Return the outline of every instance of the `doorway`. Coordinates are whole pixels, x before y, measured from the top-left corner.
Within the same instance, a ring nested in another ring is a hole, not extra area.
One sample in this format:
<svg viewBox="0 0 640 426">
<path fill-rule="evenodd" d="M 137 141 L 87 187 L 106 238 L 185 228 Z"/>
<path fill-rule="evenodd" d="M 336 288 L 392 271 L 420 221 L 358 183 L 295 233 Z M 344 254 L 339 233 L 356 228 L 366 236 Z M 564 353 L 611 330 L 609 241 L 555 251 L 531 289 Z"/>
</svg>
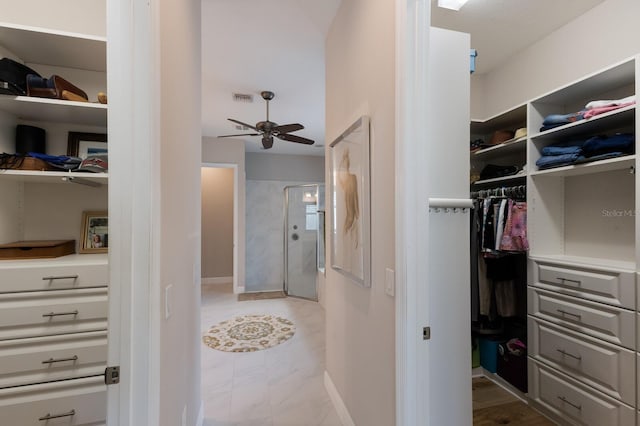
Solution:
<svg viewBox="0 0 640 426">
<path fill-rule="evenodd" d="M 320 218 L 318 212 L 319 184 L 310 184 L 285 187 L 284 192 L 285 213 L 284 240 L 284 290 L 287 295 L 317 301 L 318 297 L 317 287 L 318 265 L 318 234 Z"/>
<path fill-rule="evenodd" d="M 202 226 L 201 230 L 202 238 L 201 275 L 203 284 L 223 284 L 233 282 L 233 288 L 235 293 L 238 287 L 238 246 L 237 242 L 238 228 L 238 173 L 236 164 L 218 163 L 205 163 L 201 168 Z"/>
</svg>

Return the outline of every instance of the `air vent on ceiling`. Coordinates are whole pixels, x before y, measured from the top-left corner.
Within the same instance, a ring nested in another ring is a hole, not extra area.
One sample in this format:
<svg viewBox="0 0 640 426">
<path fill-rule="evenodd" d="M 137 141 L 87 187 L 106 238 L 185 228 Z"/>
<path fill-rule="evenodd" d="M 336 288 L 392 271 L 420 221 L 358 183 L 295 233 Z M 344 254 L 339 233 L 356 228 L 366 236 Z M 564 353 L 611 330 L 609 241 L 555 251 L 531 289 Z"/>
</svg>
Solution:
<svg viewBox="0 0 640 426">
<path fill-rule="evenodd" d="M 233 93 L 233 100 L 237 102 L 245 102 L 249 103 L 253 102 L 253 95 L 249 94 Z"/>
<path fill-rule="evenodd" d="M 234 126 L 236 130 L 239 130 L 246 131 L 250 129 L 249 127 L 240 125 L 236 125 Z"/>
</svg>

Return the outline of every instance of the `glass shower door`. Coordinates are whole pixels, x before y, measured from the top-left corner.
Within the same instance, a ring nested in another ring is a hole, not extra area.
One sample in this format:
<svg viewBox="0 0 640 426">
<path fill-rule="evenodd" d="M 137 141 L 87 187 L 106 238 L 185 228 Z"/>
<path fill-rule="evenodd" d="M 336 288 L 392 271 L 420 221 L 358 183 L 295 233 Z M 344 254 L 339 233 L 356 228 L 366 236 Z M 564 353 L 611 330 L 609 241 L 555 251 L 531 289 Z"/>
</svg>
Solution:
<svg viewBox="0 0 640 426">
<path fill-rule="evenodd" d="M 285 275 L 284 290 L 288 295 L 317 301 L 317 241 L 318 219 L 317 209 L 318 185 L 301 185 L 285 187 Z"/>
</svg>

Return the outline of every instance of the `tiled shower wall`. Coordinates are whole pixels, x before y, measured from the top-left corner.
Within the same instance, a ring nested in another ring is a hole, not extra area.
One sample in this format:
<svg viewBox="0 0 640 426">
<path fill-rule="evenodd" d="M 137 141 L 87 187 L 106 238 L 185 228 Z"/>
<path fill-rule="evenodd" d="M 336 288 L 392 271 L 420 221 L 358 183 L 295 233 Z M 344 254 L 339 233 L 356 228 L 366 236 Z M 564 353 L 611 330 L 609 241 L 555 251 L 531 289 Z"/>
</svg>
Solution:
<svg viewBox="0 0 640 426">
<path fill-rule="evenodd" d="M 284 276 L 284 187 L 298 185 L 296 182 L 276 181 L 246 180 L 246 265 L 245 292 L 283 290 Z"/>
</svg>

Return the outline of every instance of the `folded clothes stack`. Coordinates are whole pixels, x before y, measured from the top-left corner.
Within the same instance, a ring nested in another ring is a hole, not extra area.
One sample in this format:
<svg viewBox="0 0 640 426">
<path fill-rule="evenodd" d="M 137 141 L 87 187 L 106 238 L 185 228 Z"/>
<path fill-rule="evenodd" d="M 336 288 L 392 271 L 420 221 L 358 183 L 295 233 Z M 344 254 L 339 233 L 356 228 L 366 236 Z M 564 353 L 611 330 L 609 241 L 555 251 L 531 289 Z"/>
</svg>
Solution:
<svg viewBox="0 0 640 426">
<path fill-rule="evenodd" d="M 624 98 L 613 100 L 599 100 L 591 101 L 585 105 L 584 109 L 579 111 L 566 114 L 551 114 L 546 116 L 543 121 L 542 126 L 540 129 L 541 132 L 555 128 L 563 125 L 590 118 L 601 114 L 636 104 L 635 94 Z"/>
<path fill-rule="evenodd" d="M 28 156 L 40 159 L 46 162 L 51 166 L 57 169 L 64 171 L 90 172 L 93 173 L 104 173 L 108 171 L 108 161 L 106 155 L 98 155 L 90 156 L 85 159 L 79 157 L 67 156 L 63 155 L 59 156 L 50 155 L 32 152 L 28 152 Z"/>
<path fill-rule="evenodd" d="M 541 152 L 541 157 L 535 162 L 539 169 L 545 169 L 589 162 L 626 155 L 633 154 L 635 146 L 635 134 L 619 133 L 611 136 L 600 135 L 592 137 L 584 141 L 573 141 L 551 146 L 544 147 Z"/>
</svg>

